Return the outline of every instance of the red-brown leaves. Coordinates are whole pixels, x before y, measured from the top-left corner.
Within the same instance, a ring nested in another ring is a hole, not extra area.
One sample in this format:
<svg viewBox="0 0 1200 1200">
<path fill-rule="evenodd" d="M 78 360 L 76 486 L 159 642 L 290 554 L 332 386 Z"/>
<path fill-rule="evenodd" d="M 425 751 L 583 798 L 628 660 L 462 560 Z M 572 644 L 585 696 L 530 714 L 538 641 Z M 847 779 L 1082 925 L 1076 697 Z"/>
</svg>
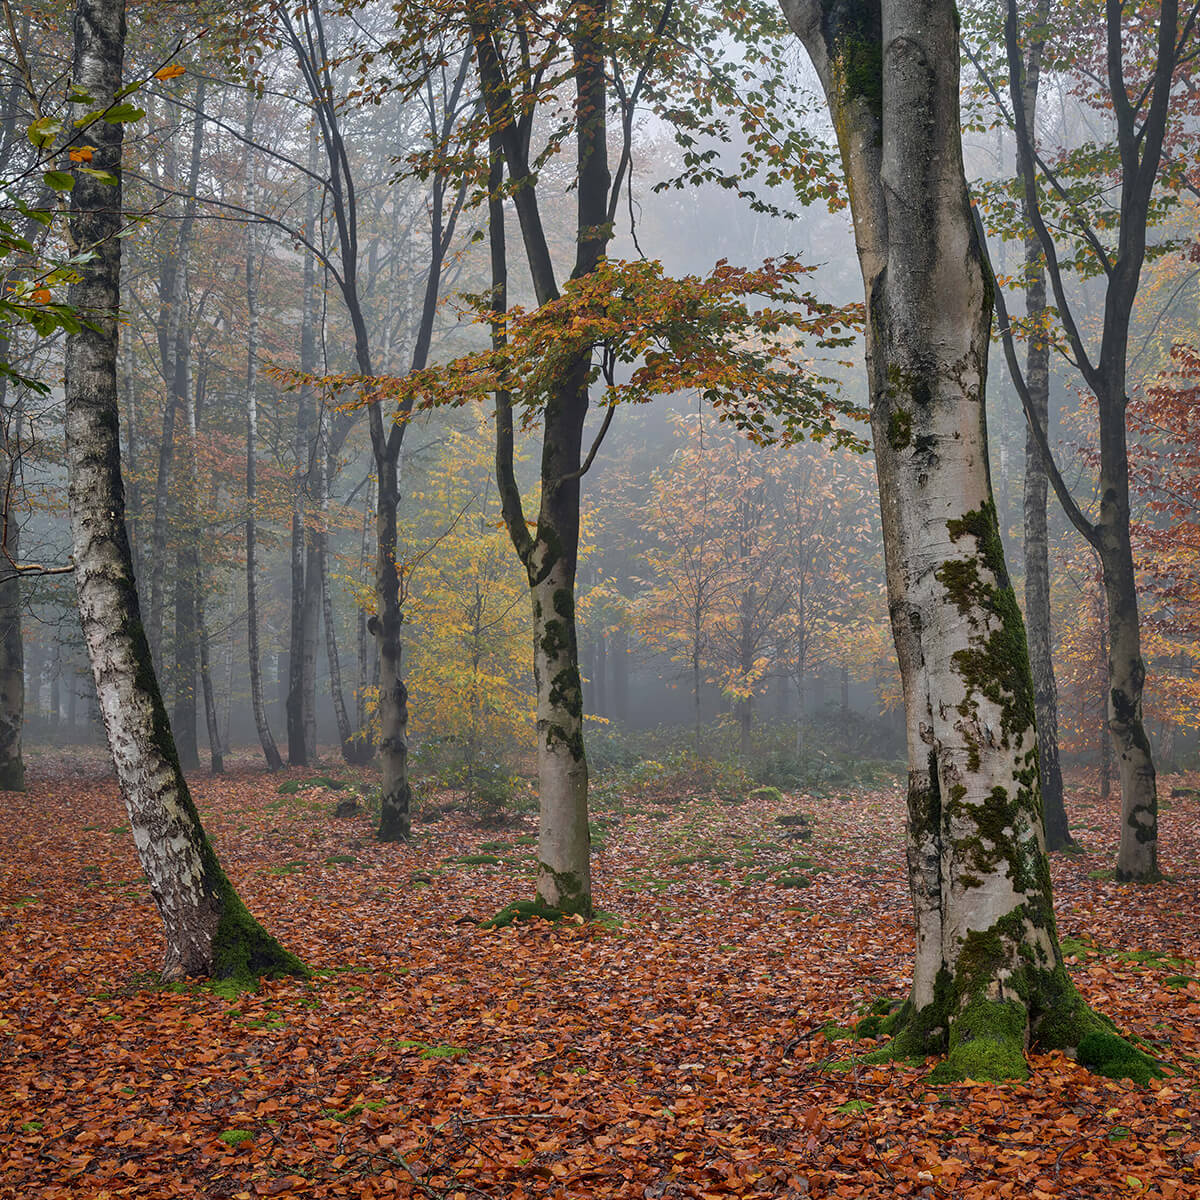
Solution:
<svg viewBox="0 0 1200 1200">
<path fill-rule="evenodd" d="M 26 797 L 10 796 L 0 845 L 0 1193 L 36 1197 L 464 1197 L 538 1198 L 813 1197 L 1194 1197 L 1200 1151 L 1200 982 L 1200 914 L 1196 796 L 1179 796 L 1163 814 L 1163 837 L 1180 877 L 1150 890 L 1087 878 L 1109 859 L 1116 812 L 1077 792 L 1067 797 L 1090 854 L 1055 862 L 1060 925 L 1080 990 L 1179 1072 L 1146 1090 L 1092 1076 L 1061 1055 L 1032 1055 L 1028 1084 L 925 1086 L 923 1070 L 860 1064 L 828 1070 L 861 1048 L 824 1023 L 853 1024 L 869 998 L 903 995 L 912 951 L 896 790 L 789 801 L 816 818 L 813 842 L 791 845 L 769 801 L 727 808 L 702 798 L 675 805 L 633 800 L 611 818 L 596 864 L 598 904 L 623 918 L 620 927 L 530 924 L 487 933 L 459 919 L 485 916 L 529 890 L 527 828 L 481 834 L 458 815 L 419 825 L 415 847 L 380 846 L 371 839 L 370 818 L 333 820 L 334 792 L 277 793 L 277 780 L 251 771 L 197 784 L 204 818 L 243 897 L 323 977 L 267 983 L 255 996 L 153 990 L 161 936 L 109 783 L 42 778 Z M 500 866 L 454 863 L 489 842 Z M 775 885 L 798 856 L 809 887 Z"/>
</svg>

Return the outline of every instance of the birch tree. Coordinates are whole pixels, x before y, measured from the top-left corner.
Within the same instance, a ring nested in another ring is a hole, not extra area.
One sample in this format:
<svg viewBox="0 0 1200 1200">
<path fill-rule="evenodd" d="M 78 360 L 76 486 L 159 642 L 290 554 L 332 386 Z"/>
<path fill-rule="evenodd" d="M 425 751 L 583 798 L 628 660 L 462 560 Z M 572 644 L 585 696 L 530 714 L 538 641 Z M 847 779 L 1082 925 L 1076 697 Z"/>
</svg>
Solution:
<svg viewBox="0 0 1200 1200">
<path fill-rule="evenodd" d="M 910 997 L 887 1023 L 896 1036 L 885 1052 L 890 1057 L 947 1053 L 939 1077 L 1023 1078 L 1025 1048 L 1065 1048 L 1106 1073 L 1147 1077 L 1153 1066 L 1085 1005 L 1065 972 L 1056 933 L 1042 823 L 1032 687 L 1023 624 L 1006 569 L 988 473 L 984 398 L 993 287 L 974 227 L 961 158 L 957 16 L 953 0 L 782 0 L 783 11 L 809 53 L 830 107 L 847 181 L 867 303 L 867 367 L 893 632 L 903 680 L 909 765 L 906 841 L 909 881 L 916 919 L 916 955 Z"/>
<path fill-rule="evenodd" d="M 125 523 L 124 493 L 120 468 L 117 390 L 117 337 L 121 247 L 121 122 L 100 119 L 94 110 L 114 107 L 120 90 L 125 33 L 124 0 L 77 0 L 71 91 L 90 100 L 74 105 L 74 117 L 91 119 L 83 130 L 93 150 L 90 168 L 75 166 L 69 225 L 71 245 L 82 254 L 68 302 L 89 320 L 66 338 L 65 380 L 68 495 L 81 622 L 106 732 L 140 860 L 165 928 L 167 948 L 162 974 L 166 980 L 194 974 L 244 978 L 266 974 L 306 974 L 305 968 L 252 918 L 221 868 L 200 823 L 179 764 L 141 616 Z"/>
</svg>

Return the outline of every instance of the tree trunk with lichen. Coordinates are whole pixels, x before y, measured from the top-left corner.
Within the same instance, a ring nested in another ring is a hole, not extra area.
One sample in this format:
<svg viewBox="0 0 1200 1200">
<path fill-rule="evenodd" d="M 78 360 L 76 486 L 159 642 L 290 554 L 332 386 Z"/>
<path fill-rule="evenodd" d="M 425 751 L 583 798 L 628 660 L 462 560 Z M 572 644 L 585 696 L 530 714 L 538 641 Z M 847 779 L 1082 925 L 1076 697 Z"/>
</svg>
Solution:
<svg viewBox="0 0 1200 1200">
<path fill-rule="evenodd" d="M 916 953 L 911 995 L 887 1025 L 895 1034 L 888 1058 L 946 1053 L 939 1077 L 1024 1077 L 1027 1047 L 1076 1049 L 1099 1069 L 1145 1075 L 1151 1065 L 1087 1008 L 1068 979 L 1058 946 L 1042 827 L 1032 684 L 1022 619 L 1006 569 L 988 471 L 984 398 L 992 295 L 972 220 L 961 157 L 957 26 L 954 0 L 782 0 L 784 13 L 810 53 L 830 104 L 846 174 L 867 300 L 867 362 L 892 624 L 903 681 L 909 763 L 907 860 L 916 921 Z"/>
<path fill-rule="evenodd" d="M 81 262 L 68 301 L 90 321 L 66 340 L 65 385 L 69 502 L 80 616 L 104 723 L 139 857 L 165 928 L 167 947 L 162 976 L 169 979 L 190 975 L 245 978 L 265 974 L 306 973 L 302 964 L 268 935 L 246 909 L 222 870 L 204 833 L 180 768 L 141 617 L 124 517 L 124 494 L 120 471 L 116 357 L 120 262 L 121 190 L 77 169 L 71 197 L 70 232 L 74 247 L 94 254 Z M 73 85 L 101 105 L 110 103 L 120 88 L 125 28 L 123 0 L 77 0 Z M 94 148 L 92 168 L 120 177 L 122 125 L 96 120 L 86 132 Z"/>
<path fill-rule="evenodd" d="M 575 585 L 579 532 L 579 479 L 570 477 L 556 486 L 546 483 L 578 472 L 587 399 L 585 384 L 580 384 L 559 396 L 547 411 L 542 470 L 543 493 L 535 543 L 525 559 L 533 599 L 534 671 L 537 702 L 537 758 L 540 810 L 537 894 L 547 904 L 562 911 L 591 915 L 590 845 L 587 796 L 588 772 L 583 740 L 583 708 L 575 610 Z"/>
</svg>

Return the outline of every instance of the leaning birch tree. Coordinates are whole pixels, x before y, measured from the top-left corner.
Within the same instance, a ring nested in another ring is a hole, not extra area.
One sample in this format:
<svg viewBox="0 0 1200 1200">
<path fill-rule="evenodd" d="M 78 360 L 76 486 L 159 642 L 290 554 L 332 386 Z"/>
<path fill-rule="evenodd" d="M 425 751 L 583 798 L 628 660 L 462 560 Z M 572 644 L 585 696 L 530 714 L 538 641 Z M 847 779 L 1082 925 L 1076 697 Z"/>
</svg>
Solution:
<svg viewBox="0 0 1200 1200">
<path fill-rule="evenodd" d="M 984 399 L 993 287 L 972 221 L 961 152 L 957 16 L 953 0 L 781 0 L 784 13 L 809 52 L 829 104 L 844 166 L 867 301 L 867 364 L 891 618 L 904 689 L 909 768 L 906 846 L 910 888 L 916 918 L 916 953 L 911 995 L 887 1023 L 896 1036 L 884 1053 L 890 1057 L 946 1053 L 942 1077 L 1024 1077 L 1026 1048 L 1065 1048 L 1104 1073 L 1145 1077 L 1154 1067 L 1084 1004 L 1065 971 L 1057 937 L 1042 825 L 1033 693 L 1023 624 L 1005 565 L 988 470 Z"/>
<path fill-rule="evenodd" d="M 191 975 L 244 978 L 267 974 L 306 974 L 303 964 L 270 936 L 247 910 L 220 866 L 202 827 L 180 766 L 141 616 L 125 522 L 124 490 L 120 471 L 117 366 L 120 265 L 122 125 L 116 117 L 125 38 L 124 0 L 77 0 L 72 81 L 75 115 L 93 152 L 90 168 L 74 165 L 69 224 L 70 242 L 79 259 L 68 303 L 88 320 L 67 336 L 65 368 L 66 428 L 70 517 L 81 623 L 106 731 L 140 861 L 165 928 L 167 947 L 162 974 L 166 980 Z"/>
</svg>

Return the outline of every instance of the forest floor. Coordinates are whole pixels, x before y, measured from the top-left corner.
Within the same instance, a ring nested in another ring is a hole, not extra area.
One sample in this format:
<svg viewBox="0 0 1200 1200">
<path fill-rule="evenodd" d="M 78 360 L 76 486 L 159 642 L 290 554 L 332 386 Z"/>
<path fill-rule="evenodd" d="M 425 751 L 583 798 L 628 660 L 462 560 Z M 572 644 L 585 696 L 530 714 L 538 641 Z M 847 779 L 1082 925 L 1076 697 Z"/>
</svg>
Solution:
<svg viewBox="0 0 1200 1200">
<path fill-rule="evenodd" d="M 1147 1196 L 1200 1197 L 1200 792 L 1197 778 L 1165 778 L 1160 845 L 1171 880 L 1155 887 L 1120 886 L 1102 876 L 1115 857 L 1116 806 L 1078 788 L 1068 795 L 1073 826 L 1087 853 L 1053 859 L 1059 925 L 1075 980 L 1090 1003 L 1145 1040 L 1174 1072 L 1146 1088 L 1093 1076 L 1061 1055 L 1030 1055 L 1027 1083 L 928 1085 L 926 1069 L 868 1065 L 855 1058 L 873 1045 L 844 1035 L 874 999 L 905 994 L 912 952 L 899 787 L 730 805 L 683 791 L 597 789 L 594 870 L 597 904 L 609 914 L 597 923 L 479 928 L 476 922 L 532 890 L 533 818 L 485 832 L 465 814 L 427 811 L 410 847 L 376 844 L 369 815 L 334 819 L 339 791 L 278 788 L 312 773 L 239 771 L 219 780 L 196 778 L 197 801 L 223 862 L 251 909 L 317 972 L 311 981 L 269 981 L 254 995 L 156 987 L 161 929 L 141 876 L 114 783 L 98 773 L 71 762 L 39 772 L 26 795 L 5 794 L 0 834 L 0 1197 L 426 1196 L 442 1200 L 497 1198 Z M 812 839 L 779 818 L 802 812 L 812 818 Z"/>
</svg>

